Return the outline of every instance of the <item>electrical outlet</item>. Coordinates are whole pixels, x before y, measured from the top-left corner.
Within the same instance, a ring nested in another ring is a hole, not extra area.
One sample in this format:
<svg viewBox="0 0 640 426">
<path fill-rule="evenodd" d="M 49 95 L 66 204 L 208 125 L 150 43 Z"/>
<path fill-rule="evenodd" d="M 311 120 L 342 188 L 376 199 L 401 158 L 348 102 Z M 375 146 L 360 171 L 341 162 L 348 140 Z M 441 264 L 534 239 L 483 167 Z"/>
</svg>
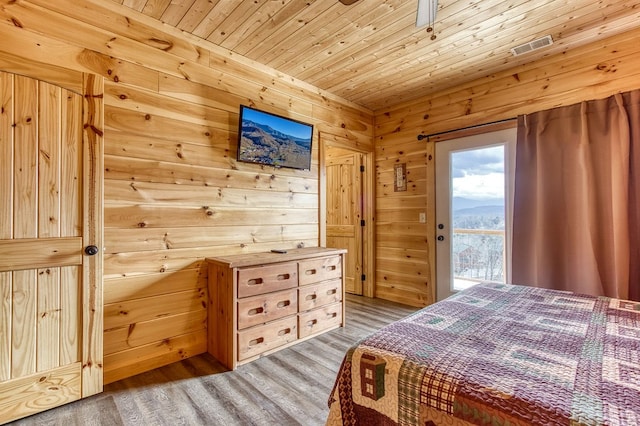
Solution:
<svg viewBox="0 0 640 426">
<path fill-rule="evenodd" d="M 422 212 L 420 213 L 419 214 L 419 219 L 420 223 L 426 223 L 426 213 Z"/>
</svg>

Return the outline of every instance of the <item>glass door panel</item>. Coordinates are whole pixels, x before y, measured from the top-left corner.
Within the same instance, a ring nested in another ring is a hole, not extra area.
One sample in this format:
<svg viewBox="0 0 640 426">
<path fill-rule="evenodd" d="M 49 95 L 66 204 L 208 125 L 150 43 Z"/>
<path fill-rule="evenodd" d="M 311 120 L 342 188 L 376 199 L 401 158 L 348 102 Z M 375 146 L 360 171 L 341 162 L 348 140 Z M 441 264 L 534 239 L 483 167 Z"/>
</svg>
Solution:
<svg viewBox="0 0 640 426">
<path fill-rule="evenodd" d="M 437 300 L 441 300 L 456 292 L 485 281 L 508 282 L 509 276 L 511 190 L 515 136 L 515 129 L 510 129 L 436 143 L 436 175 L 437 265 Z"/>
</svg>

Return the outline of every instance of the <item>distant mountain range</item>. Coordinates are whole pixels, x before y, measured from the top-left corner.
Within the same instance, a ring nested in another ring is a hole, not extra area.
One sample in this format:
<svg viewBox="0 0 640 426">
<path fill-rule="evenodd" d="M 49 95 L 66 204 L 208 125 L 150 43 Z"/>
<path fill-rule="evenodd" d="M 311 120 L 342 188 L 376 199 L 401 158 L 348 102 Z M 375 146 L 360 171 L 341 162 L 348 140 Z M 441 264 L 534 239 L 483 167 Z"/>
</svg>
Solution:
<svg viewBox="0 0 640 426">
<path fill-rule="evenodd" d="M 282 133 L 266 125 L 247 120 L 243 120 L 242 125 L 242 132 L 239 150 L 239 160 L 271 165 L 278 167 L 291 167 L 301 169 L 309 168 L 311 153 L 311 139 L 303 139 Z"/>
<path fill-rule="evenodd" d="M 504 215 L 504 199 L 493 199 L 477 200 L 460 197 L 453 197 L 452 209 L 455 215 L 478 215 L 483 216 L 488 215 L 492 216 L 496 215 L 500 216 Z"/>
<path fill-rule="evenodd" d="M 258 134 L 254 129 L 259 129 L 270 136 L 278 142 L 283 143 L 290 143 L 292 142 L 303 147 L 303 148 L 310 149 L 311 143 L 311 138 L 306 139 L 300 138 L 280 132 L 267 125 L 259 123 L 249 120 L 243 120 L 242 125 L 243 129 L 244 129 L 250 133 Z"/>
</svg>

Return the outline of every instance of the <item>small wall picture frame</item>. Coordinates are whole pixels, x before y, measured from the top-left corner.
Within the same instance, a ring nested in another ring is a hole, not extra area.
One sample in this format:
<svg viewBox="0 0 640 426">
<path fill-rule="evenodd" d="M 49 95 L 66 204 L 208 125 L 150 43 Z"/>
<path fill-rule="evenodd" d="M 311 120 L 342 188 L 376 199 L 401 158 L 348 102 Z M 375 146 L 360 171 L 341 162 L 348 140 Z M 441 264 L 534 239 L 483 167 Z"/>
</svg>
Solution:
<svg viewBox="0 0 640 426">
<path fill-rule="evenodd" d="M 401 192 L 407 190 L 406 167 L 406 163 L 399 163 L 394 165 L 394 192 Z"/>
</svg>

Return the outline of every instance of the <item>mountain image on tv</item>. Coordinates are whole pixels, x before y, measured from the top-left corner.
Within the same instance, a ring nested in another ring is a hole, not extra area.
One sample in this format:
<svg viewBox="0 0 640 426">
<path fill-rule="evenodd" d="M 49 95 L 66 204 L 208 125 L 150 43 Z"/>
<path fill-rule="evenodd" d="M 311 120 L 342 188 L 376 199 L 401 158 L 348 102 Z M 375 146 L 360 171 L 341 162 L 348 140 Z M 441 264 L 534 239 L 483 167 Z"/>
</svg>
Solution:
<svg viewBox="0 0 640 426">
<path fill-rule="evenodd" d="M 278 167 L 286 167 L 300 169 L 310 169 L 312 133 L 312 126 L 259 112 L 254 110 L 244 109 L 244 115 L 250 112 L 254 119 L 243 118 L 241 122 L 238 155 L 240 161 L 272 165 Z M 269 120 L 273 122 L 281 129 L 278 130 L 268 124 Z"/>
</svg>

